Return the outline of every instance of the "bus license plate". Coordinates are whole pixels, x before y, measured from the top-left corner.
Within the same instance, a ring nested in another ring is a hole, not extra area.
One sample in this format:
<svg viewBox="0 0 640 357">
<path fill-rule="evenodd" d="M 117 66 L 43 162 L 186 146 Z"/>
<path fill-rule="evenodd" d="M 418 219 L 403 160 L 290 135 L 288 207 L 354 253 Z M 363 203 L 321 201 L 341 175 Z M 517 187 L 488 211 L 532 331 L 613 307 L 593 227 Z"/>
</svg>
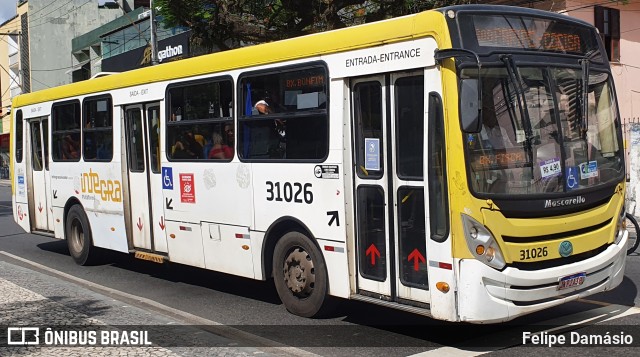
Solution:
<svg viewBox="0 0 640 357">
<path fill-rule="evenodd" d="M 575 275 L 566 276 L 560 279 L 559 282 L 557 290 L 562 290 L 564 289 L 576 287 L 582 285 L 586 279 L 586 274 L 587 273 L 583 272 L 582 273 L 574 274 Z"/>
</svg>

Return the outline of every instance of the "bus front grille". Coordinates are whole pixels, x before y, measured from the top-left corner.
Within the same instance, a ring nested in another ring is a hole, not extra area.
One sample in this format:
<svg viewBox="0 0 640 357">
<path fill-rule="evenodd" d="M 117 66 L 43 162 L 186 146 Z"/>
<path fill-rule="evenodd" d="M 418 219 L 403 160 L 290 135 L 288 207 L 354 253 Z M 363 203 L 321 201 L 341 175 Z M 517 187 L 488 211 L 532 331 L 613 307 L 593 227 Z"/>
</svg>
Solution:
<svg viewBox="0 0 640 357">
<path fill-rule="evenodd" d="M 518 244 L 531 243 L 537 243 L 556 240 L 564 239 L 584 234 L 590 233 L 594 231 L 598 230 L 610 224 L 611 222 L 611 218 L 595 225 L 590 226 L 575 230 L 539 236 L 527 237 L 509 236 L 503 235 L 502 238 L 506 243 L 514 243 Z"/>
</svg>

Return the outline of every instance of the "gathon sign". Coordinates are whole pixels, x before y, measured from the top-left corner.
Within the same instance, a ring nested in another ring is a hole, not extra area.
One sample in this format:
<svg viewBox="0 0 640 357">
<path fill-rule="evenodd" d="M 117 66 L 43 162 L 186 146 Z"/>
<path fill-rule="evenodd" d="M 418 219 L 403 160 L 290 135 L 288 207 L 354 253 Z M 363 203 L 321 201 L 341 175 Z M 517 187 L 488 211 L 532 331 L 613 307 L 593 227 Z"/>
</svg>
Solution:
<svg viewBox="0 0 640 357">
<path fill-rule="evenodd" d="M 121 72 L 151 65 L 151 50 L 150 46 L 145 46 L 134 49 L 127 52 L 103 59 L 102 64 L 102 71 L 117 72 Z M 190 50 L 189 47 L 189 31 L 159 41 L 158 48 L 160 50 L 158 54 L 158 59 L 160 63 L 164 63 L 189 57 Z"/>
<path fill-rule="evenodd" d="M 177 45 L 179 46 L 166 46 L 166 48 L 165 49 L 158 52 L 158 58 L 159 62 L 161 62 L 165 59 L 181 55 L 183 54 L 183 49 L 182 45 Z"/>
<path fill-rule="evenodd" d="M 161 64 L 164 60 L 171 59 L 180 59 L 183 54 L 183 46 L 179 45 L 175 46 L 167 45 L 164 50 L 158 51 L 158 60 Z M 151 47 L 147 46 L 144 51 L 144 55 L 140 63 L 141 66 L 147 65 L 151 63 Z"/>
</svg>

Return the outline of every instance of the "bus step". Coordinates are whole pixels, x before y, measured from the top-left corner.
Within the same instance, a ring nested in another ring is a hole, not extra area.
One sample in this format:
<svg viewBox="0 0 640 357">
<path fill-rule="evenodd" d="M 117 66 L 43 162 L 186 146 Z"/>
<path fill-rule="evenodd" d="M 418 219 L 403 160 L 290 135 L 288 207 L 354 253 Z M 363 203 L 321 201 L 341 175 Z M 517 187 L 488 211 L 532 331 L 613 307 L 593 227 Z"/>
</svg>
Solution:
<svg viewBox="0 0 640 357">
<path fill-rule="evenodd" d="M 163 264 L 166 258 L 167 257 L 162 255 L 141 251 L 135 251 L 135 258 L 143 260 L 151 261 L 156 263 Z"/>
</svg>

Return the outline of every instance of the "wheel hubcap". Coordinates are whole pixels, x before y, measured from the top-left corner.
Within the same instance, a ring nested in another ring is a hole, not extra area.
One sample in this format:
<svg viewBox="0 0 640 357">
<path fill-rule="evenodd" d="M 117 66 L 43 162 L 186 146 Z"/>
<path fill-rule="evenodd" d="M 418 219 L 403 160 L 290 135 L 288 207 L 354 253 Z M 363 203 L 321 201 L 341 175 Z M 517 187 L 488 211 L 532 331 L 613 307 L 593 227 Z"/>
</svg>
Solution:
<svg viewBox="0 0 640 357">
<path fill-rule="evenodd" d="M 75 219 L 72 223 L 71 232 L 71 238 L 70 236 L 72 246 L 75 251 L 77 252 L 81 252 L 83 247 L 84 237 L 84 233 L 81 225 L 79 221 Z"/>
<path fill-rule="evenodd" d="M 297 296 L 302 298 L 307 297 L 312 294 L 315 282 L 314 264 L 309 254 L 303 249 L 299 247 L 295 247 L 288 255 L 284 263 L 284 279 L 287 286 L 292 293 Z"/>
</svg>

